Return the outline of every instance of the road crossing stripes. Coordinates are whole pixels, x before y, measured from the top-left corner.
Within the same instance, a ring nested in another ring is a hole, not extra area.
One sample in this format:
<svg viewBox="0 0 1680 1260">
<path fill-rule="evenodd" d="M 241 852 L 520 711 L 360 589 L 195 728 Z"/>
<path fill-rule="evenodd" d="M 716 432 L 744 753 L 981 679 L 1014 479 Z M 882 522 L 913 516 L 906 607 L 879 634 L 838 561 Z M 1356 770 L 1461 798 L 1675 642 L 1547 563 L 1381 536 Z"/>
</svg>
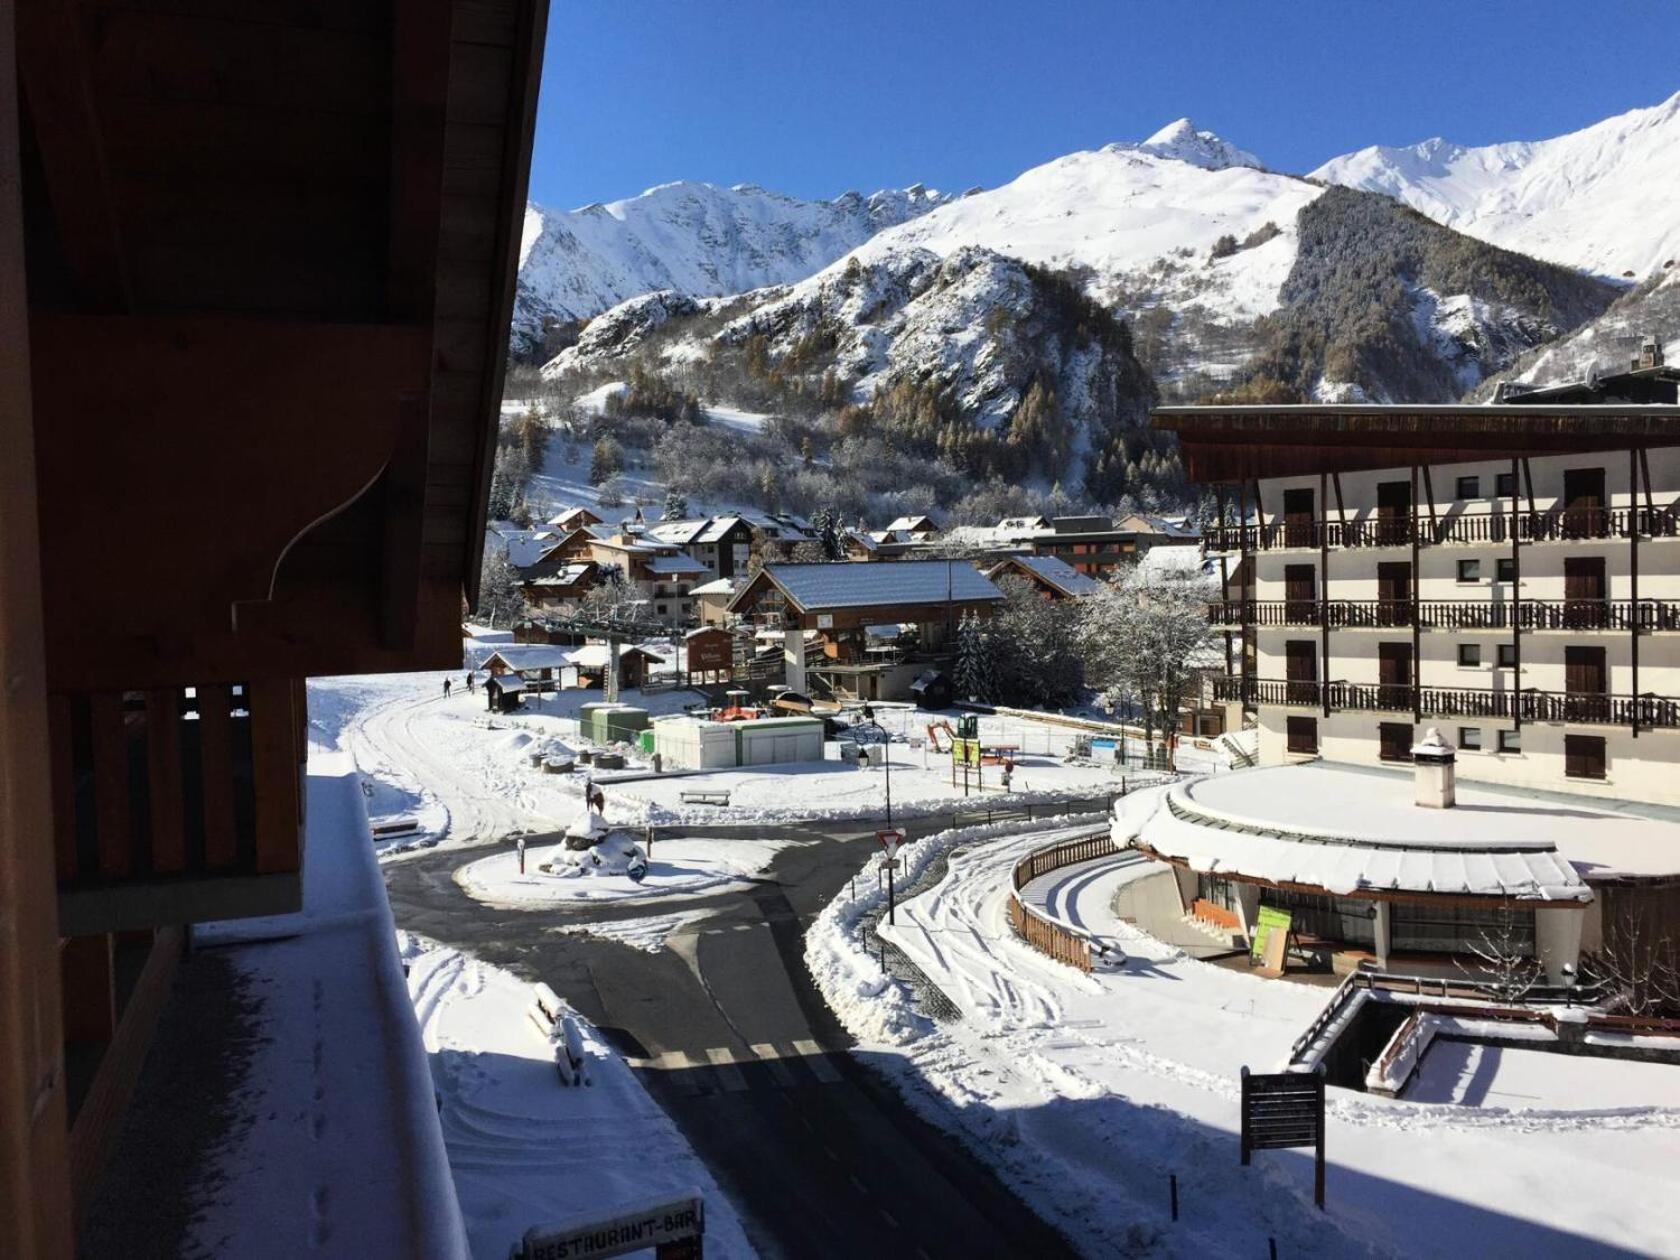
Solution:
<svg viewBox="0 0 1680 1260">
<path fill-rule="evenodd" d="M 820 1081 L 831 1084 L 840 1081 L 840 1075 L 814 1041 L 806 1040 L 795 1040 L 792 1045 Z"/>
<path fill-rule="evenodd" d="M 827 1055 L 813 1040 L 801 1039 L 780 1045 L 768 1042 L 751 1044 L 746 1055 L 727 1047 L 712 1047 L 697 1051 L 670 1050 L 650 1057 L 626 1056 L 626 1062 L 634 1069 L 660 1073 L 660 1083 L 690 1095 L 745 1092 L 751 1090 L 776 1089 L 788 1090 L 840 1083 L 843 1078 Z"/>
</svg>

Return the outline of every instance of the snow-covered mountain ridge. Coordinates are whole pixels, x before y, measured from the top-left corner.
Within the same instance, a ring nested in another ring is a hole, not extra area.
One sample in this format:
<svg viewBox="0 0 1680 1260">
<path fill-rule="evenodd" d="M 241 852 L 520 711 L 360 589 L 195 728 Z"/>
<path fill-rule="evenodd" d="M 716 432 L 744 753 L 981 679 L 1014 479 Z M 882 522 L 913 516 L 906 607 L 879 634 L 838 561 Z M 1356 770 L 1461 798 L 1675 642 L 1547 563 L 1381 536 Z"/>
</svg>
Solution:
<svg viewBox="0 0 1680 1260">
<path fill-rule="evenodd" d="M 1611 117 L 1579 131 L 1549 139 L 1463 147 L 1438 137 L 1407 147 L 1373 146 L 1333 159 L 1312 172 L 1312 178 L 1382 193 L 1407 203 L 1439 223 L 1502 247 L 1609 277 L 1643 280 L 1680 254 L 1680 215 L 1675 214 L 1675 169 L 1680 160 L 1680 92 L 1660 104 Z"/>
<path fill-rule="evenodd" d="M 691 296 L 716 296 L 797 281 L 816 272 L 884 228 L 894 226 L 948 201 L 949 197 L 920 185 L 868 195 L 850 192 L 830 201 L 803 200 L 745 184 L 726 189 L 706 183 L 680 182 L 657 186 L 635 197 L 564 212 L 529 203 L 524 220 L 512 336 L 515 346 L 529 354 L 539 345 L 544 321 L 588 318 L 627 299 L 670 288 Z"/>
</svg>

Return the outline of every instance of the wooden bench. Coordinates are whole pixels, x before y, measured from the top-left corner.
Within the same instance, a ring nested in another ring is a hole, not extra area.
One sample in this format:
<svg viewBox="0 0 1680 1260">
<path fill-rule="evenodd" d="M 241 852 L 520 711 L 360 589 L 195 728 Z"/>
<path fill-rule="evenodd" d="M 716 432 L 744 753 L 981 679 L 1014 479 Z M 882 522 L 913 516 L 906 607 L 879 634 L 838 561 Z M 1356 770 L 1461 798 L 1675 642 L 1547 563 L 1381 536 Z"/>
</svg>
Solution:
<svg viewBox="0 0 1680 1260">
<path fill-rule="evenodd" d="M 727 807 L 730 802 L 730 792 L 726 790 L 687 789 L 680 792 L 680 800 L 686 804 L 705 804 Z"/>
</svg>

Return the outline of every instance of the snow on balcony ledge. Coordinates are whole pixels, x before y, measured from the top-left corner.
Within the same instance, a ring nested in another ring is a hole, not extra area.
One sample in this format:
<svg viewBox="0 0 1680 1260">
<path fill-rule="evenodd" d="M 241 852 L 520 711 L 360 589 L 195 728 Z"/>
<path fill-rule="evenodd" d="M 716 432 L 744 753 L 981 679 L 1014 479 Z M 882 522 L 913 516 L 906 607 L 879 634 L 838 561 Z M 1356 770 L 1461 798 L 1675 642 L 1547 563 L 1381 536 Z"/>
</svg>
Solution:
<svg viewBox="0 0 1680 1260">
<path fill-rule="evenodd" d="M 295 914 L 201 925 L 194 931 L 197 948 L 215 947 L 253 981 L 247 988 L 261 999 L 261 1037 L 246 1072 L 249 1125 L 220 1157 L 218 1201 L 195 1231 L 228 1255 L 305 1254 L 323 1247 L 338 1255 L 396 1255 L 467 1259 L 468 1244 L 439 1124 L 430 1070 L 397 950 L 394 924 L 374 852 L 358 779 L 346 754 L 313 754 L 307 779 L 303 909 Z"/>
</svg>

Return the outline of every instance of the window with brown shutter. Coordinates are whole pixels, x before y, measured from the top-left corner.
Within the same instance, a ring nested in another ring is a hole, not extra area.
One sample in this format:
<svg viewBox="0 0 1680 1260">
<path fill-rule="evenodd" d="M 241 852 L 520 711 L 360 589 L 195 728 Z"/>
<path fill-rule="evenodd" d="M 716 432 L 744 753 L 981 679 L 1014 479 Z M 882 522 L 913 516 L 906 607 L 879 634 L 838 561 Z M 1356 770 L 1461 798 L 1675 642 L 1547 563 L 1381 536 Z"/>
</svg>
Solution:
<svg viewBox="0 0 1680 1260">
<path fill-rule="evenodd" d="M 1404 723 L 1381 723 L 1378 728 L 1379 734 L 1379 755 L 1381 760 L 1407 762 L 1412 761 L 1413 725 Z"/>
<path fill-rule="evenodd" d="M 1606 776 L 1607 759 L 1606 752 L 1606 741 L 1603 737 L 1579 735 L 1565 735 L 1566 777 L 1574 778 L 1603 780 Z"/>
<path fill-rule="evenodd" d="M 1291 717 L 1286 718 L 1287 751 L 1292 754 L 1301 754 L 1316 755 L 1318 751 L 1317 719 L 1309 717 Z"/>
</svg>

